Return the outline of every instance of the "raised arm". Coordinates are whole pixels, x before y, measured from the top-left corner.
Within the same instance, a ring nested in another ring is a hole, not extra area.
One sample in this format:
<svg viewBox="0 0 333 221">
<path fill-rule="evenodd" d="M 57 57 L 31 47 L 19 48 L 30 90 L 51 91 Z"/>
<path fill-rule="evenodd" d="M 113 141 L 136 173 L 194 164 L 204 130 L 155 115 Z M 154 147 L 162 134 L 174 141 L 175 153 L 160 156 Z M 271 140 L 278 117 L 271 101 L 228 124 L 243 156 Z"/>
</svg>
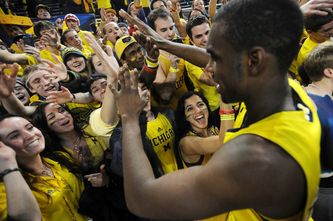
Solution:
<svg viewBox="0 0 333 221">
<path fill-rule="evenodd" d="M 193 64 L 201 67 L 205 67 L 209 60 L 209 54 L 203 49 L 193 46 L 177 43 L 170 41 L 164 39 L 157 34 L 154 30 L 144 23 L 138 19 L 131 16 L 122 9 L 119 14 L 130 23 L 137 26 L 140 31 L 146 35 L 151 37 L 154 41 L 158 48 L 159 48 L 177 56 L 186 60 Z"/>
<path fill-rule="evenodd" d="M 1 64 L 0 67 L 0 98 L 1 102 L 6 110 L 10 113 L 12 114 L 16 114 L 24 116 L 29 116 L 33 114 L 36 108 L 37 107 L 24 106 L 20 100 L 13 93 L 16 82 L 16 77 L 18 70 L 18 66 L 17 64 L 9 65 L 5 64 Z M 11 70 L 11 74 L 9 75 L 8 75 L 4 73 L 4 69 L 8 68 L 8 66 Z"/>
<path fill-rule="evenodd" d="M 151 166 L 144 151 L 140 134 L 139 115 L 148 100 L 145 96 L 139 97 L 137 86 L 137 76 L 119 72 L 119 78 L 120 88 L 114 84 L 112 90 L 115 95 L 117 106 L 122 119 L 123 135 L 123 149 L 124 181 L 126 201 L 130 210 L 140 216 L 155 219 L 200 219 L 233 210 L 247 208 L 255 208 L 264 215 L 279 218 L 287 217 L 298 213 L 304 206 L 305 179 L 303 173 L 296 162 L 280 148 L 262 138 L 252 135 L 244 135 L 225 144 L 223 148 L 219 149 L 205 166 L 198 166 L 170 173 L 155 179 Z M 272 172 L 280 176 L 272 176 Z M 288 204 L 280 203 L 288 200 Z M 289 198 L 296 193 L 295 197 Z M 255 180 L 254 177 L 261 177 Z"/>
<path fill-rule="evenodd" d="M 86 35 L 86 39 L 90 44 L 90 45 L 94 50 L 97 56 L 100 60 L 102 64 L 107 72 L 107 78 L 108 84 L 113 84 L 113 83 L 116 79 L 118 74 L 119 66 L 117 61 L 113 55 L 113 53 L 111 53 L 111 55 L 106 54 L 106 53 L 100 46 L 93 36 L 89 35 Z M 107 86 L 105 93 L 101 110 L 101 118 L 105 124 L 113 125 L 118 122 L 117 108 L 116 110 L 115 100 L 113 95 L 109 88 Z"/>
<path fill-rule="evenodd" d="M 212 19 L 215 15 L 216 14 L 217 0 L 210 0 L 209 3 L 208 11 L 209 17 L 210 18 Z"/>
<path fill-rule="evenodd" d="M 28 62 L 28 61 L 27 57 L 23 54 L 15 54 L 8 51 L 4 49 L 0 49 L 0 61 L 4 63 L 10 63 L 27 64 Z"/>
<path fill-rule="evenodd" d="M 314 15 L 320 15 L 325 16 L 328 14 L 327 10 L 332 10 L 333 6 L 333 0 L 311 0 L 307 2 L 302 4 L 300 8 L 305 17 L 308 17 Z"/>
<path fill-rule="evenodd" d="M 7 203 L 7 216 L 8 220 L 25 221 L 41 221 L 41 213 L 38 204 L 29 187 L 18 169 L 18 165 L 15 158 L 15 151 L 11 148 L 0 142 L 0 175 L 2 179 L 5 186 L 6 197 Z"/>
</svg>

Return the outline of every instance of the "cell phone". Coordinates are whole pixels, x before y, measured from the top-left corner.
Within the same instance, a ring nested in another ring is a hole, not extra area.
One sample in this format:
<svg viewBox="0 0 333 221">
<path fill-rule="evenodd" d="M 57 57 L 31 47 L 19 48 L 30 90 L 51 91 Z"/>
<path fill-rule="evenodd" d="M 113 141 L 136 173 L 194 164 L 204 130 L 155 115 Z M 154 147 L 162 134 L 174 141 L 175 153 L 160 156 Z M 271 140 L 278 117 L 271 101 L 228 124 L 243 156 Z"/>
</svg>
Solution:
<svg viewBox="0 0 333 221">
<path fill-rule="evenodd" d="M 23 38 L 22 38 L 25 46 L 26 45 L 34 46 L 34 44 L 32 36 L 25 35 L 27 36 L 23 36 Z"/>
</svg>

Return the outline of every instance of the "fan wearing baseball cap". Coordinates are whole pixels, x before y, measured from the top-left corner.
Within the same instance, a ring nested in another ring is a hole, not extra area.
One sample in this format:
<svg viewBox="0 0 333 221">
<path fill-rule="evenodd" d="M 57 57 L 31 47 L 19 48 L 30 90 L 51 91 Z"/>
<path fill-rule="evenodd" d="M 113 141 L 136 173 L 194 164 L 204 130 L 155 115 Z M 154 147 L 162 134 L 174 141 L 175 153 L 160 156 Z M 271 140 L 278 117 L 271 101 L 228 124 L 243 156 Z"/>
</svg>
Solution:
<svg viewBox="0 0 333 221">
<path fill-rule="evenodd" d="M 93 52 L 93 50 L 89 45 L 85 38 L 85 34 L 92 35 L 92 33 L 87 31 L 81 30 L 80 29 L 80 21 L 78 17 L 74 14 L 70 14 L 72 13 L 65 15 L 64 20 L 64 22 L 68 28 L 75 31 L 80 39 L 84 48 L 90 52 L 91 53 L 88 53 L 84 52 L 85 55 L 88 55 L 87 59 Z M 72 45 L 70 45 L 74 47 L 76 46 Z M 78 48 L 81 50 L 83 49 Z M 65 33 L 64 31 L 64 33 L 63 36 Z"/>
<path fill-rule="evenodd" d="M 51 18 L 50 9 L 47 5 L 42 4 L 38 4 L 35 9 L 36 13 L 36 17 L 42 20 L 47 20 Z"/>
</svg>

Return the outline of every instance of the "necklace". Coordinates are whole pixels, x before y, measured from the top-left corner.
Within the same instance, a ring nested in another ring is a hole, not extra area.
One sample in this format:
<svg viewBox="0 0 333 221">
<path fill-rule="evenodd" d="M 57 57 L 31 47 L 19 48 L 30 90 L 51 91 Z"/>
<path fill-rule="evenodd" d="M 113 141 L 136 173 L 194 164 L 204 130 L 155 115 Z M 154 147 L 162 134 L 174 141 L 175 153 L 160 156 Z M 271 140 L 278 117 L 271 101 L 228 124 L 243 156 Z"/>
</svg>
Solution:
<svg viewBox="0 0 333 221">
<path fill-rule="evenodd" d="M 74 142 L 72 145 L 72 148 L 74 152 L 79 163 L 80 164 L 85 168 L 90 167 L 92 164 L 93 158 L 89 149 L 86 145 L 86 143 L 83 144 L 80 136 L 78 136 L 78 137 Z"/>
<path fill-rule="evenodd" d="M 42 164 L 42 168 L 41 175 L 43 176 L 47 176 L 54 177 L 53 173 L 51 169 L 51 168 L 48 167 L 44 164 Z"/>
<path fill-rule="evenodd" d="M 309 86 L 315 88 L 321 92 L 325 95 L 328 95 L 332 100 L 332 95 L 326 91 L 322 88 L 315 84 L 312 83 L 307 86 Z"/>
</svg>

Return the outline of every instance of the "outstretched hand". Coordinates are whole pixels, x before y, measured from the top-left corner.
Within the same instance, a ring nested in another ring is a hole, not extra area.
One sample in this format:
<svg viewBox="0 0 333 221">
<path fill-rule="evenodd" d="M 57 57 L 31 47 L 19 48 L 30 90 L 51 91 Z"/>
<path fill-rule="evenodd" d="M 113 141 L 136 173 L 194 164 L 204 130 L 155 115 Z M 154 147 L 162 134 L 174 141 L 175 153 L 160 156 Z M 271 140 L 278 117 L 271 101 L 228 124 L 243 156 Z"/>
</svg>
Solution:
<svg viewBox="0 0 333 221">
<path fill-rule="evenodd" d="M 134 26 L 135 26 L 144 34 L 151 37 L 151 38 L 157 46 L 158 47 L 166 41 L 165 39 L 164 39 L 156 32 L 142 21 L 141 20 L 130 15 L 126 12 L 124 10 L 120 10 L 119 13 L 120 16 L 127 20 L 127 22 Z"/>
<path fill-rule="evenodd" d="M 127 65 L 120 68 L 118 77 L 118 81 L 117 81 L 109 86 L 111 90 L 114 95 L 119 114 L 123 117 L 131 118 L 134 119 L 138 119 L 140 114 L 148 101 L 148 93 L 143 93 L 140 97 L 138 90 L 138 71 L 135 69 L 131 74 Z"/>
<path fill-rule="evenodd" d="M 117 76 L 119 65 L 117 61 L 113 55 L 113 53 L 107 54 L 102 48 L 92 35 L 88 35 L 88 33 L 85 37 L 87 41 L 93 49 L 95 51 L 96 55 L 100 60 L 103 66 L 106 71 L 106 73 L 105 73 L 109 78 L 111 82 L 114 81 Z"/>
<path fill-rule="evenodd" d="M 74 101 L 73 100 L 73 96 L 72 94 L 66 87 L 62 86 L 61 85 L 60 91 L 49 91 L 49 95 L 47 96 L 46 101 L 49 103 L 54 103 L 63 104 Z"/>
<path fill-rule="evenodd" d="M 301 10 L 305 17 L 314 16 L 312 15 L 326 16 L 328 13 L 328 11 L 332 11 L 333 5 L 333 0 L 311 0 L 301 6 Z"/>
<path fill-rule="evenodd" d="M 5 98 L 10 96 L 14 90 L 14 89 L 16 82 L 16 78 L 18 71 L 19 67 L 17 63 L 13 63 L 15 64 L 1 64 L 0 67 L 0 97 Z M 5 73 L 8 71 L 10 73 Z"/>
<path fill-rule="evenodd" d="M 60 61 L 56 55 L 52 54 L 52 57 L 56 63 L 54 63 L 46 59 L 41 59 L 41 63 L 48 67 L 48 71 L 49 70 L 55 74 L 59 79 L 61 81 L 66 80 L 68 77 L 67 69 L 65 65 Z"/>
<path fill-rule="evenodd" d="M 144 47 L 147 52 L 147 54 L 151 61 L 152 60 L 157 61 L 157 60 L 159 56 L 159 52 L 158 48 L 154 42 L 150 37 L 145 36 L 142 32 L 138 31 L 137 31 L 133 33 L 133 36 L 140 45 Z"/>
</svg>

